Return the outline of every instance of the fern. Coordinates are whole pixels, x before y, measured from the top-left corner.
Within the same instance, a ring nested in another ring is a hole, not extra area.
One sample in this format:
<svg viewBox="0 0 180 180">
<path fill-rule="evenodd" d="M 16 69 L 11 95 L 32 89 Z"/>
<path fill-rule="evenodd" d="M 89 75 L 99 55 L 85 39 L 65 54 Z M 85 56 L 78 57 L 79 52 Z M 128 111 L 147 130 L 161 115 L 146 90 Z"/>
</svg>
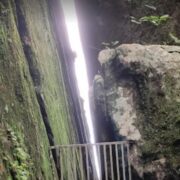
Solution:
<svg viewBox="0 0 180 180">
<path fill-rule="evenodd" d="M 139 19 L 140 22 L 149 22 L 156 26 L 158 26 L 162 24 L 163 23 L 167 22 L 168 19 L 169 21 L 170 16 L 168 15 L 165 15 L 161 16 L 145 16 Z"/>
</svg>

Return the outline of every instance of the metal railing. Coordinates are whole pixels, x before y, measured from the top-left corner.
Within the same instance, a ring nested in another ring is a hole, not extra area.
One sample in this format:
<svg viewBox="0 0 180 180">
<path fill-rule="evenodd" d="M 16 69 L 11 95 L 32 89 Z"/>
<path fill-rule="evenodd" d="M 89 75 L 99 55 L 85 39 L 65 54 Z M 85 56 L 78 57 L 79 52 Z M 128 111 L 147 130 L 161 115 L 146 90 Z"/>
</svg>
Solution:
<svg viewBox="0 0 180 180">
<path fill-rule="evenodd" d="M 129 143 L 126 141 L 121 141 L 119 142 L 107 142 L 103 143 L 85 144 L 60 145 L 51 147 L 51 151 L 56 150 L 56 152 L 59 152 L 59 162 L 60 176 L 60 180 L 132 180 L 131 173 L 131 167 L 129 149 Z M 95 158 L 93 152 L 95 151 L 97 156 L 98 162 L 98 171 L 95 165 Z M 98 175 L 99 172 L 99 177 Z"/>
</svg>

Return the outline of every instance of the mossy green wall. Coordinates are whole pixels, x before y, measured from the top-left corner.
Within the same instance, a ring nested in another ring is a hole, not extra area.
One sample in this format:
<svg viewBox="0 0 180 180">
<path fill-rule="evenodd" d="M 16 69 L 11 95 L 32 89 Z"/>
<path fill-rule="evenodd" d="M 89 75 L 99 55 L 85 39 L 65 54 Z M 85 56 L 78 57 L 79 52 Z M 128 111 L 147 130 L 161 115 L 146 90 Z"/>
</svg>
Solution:
<svg viewBox="0 0 180 180">
<path fill-rule="evenodd" d="M 138 87 L 142 86 L 140 91 L 139 107 L 139 111 L 143 114 L 137 123 L 137 125 L 140 129 L 145 141 L 144 146 L 142 146 L 142 154 L 145 162 L 159 158 L 166 157 L 171 166 L 178 169 L 179 161 L 179 145 L 180 133 L 179 129 L 180 119 L 180 97 L 179 99 L 180 86 L 176 80 L 174 74 L 168 73 L 162 77 L 154 77 L 155 81 L 146 81 L 144 76 L 144 83 L 139 82 Z"/>
<path fill-rule="evenodd" d="M 31 58 L 40 75 L 40 85 L 39 90 L 44 99 L 47 113 L 52 130 L 54 135 L 55 143 L 58 144 L 72 143 L 76 141 L 75 134 L 71 124 L 70 111 L 67 99 L 66 89 L 63 75 L 61 69 L 63 68 L 57 51 L 51 25 L 48 6 L 45 0 L 25 0 L 21 1 L 9 0 L 1 0 L 0 3 L 0 179 L 16 179 L 20 180 L 31 179 L 45 179 L 49 180 L 57 177 L 53 172 L 51 161 L 48 154 L 49 144 L 39 105 L 36 97 L 35 90 L 26 57 L 23 50 L 23 44 L 22 39 L 27 37 L 20 37 L 18 29 L 18 19 L 16 5 L 15 3 L 18 3 L 23 13 L 28 31 L 27 36 L 30 49 L 31 47 L 32 56 Z"/>
</svg>

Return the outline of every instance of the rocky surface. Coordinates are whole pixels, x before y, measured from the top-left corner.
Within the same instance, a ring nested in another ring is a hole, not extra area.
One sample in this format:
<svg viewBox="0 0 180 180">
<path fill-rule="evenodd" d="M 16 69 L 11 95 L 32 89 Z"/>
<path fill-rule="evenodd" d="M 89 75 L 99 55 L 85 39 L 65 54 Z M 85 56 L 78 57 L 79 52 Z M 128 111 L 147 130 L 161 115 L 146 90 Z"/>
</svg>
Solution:
<svg viewBox="0 0 180 180">
<path fill-rule="evenodd" d="M 180 51 L 180 47 L 176 46 L 171 46 L 153 45 L 145 46 L 137 44 L 125 44 L 113 49 L 107 49 L 100 51 L 98 59 L 101 65 L 101 70 L 99 74 L 95 76 L 93 85 L 95 106 L 96 120 L 98 132 L 102 132 L 99 138 L 100 141 L 107 140 L 129 140 L 131 143 L 131 159 L 133 168 L 133 172 L 137 177 L 134 179 L 151 179 L 156 180 L 178 179 L 180 171 L 179 167 L 180 163 L 180 107 Z M 108 130 L 114 132 L 114 137 L 109 136 Z M 114 129 L 107 128 L 107 124 L 112 124 Z"/>
</svg>

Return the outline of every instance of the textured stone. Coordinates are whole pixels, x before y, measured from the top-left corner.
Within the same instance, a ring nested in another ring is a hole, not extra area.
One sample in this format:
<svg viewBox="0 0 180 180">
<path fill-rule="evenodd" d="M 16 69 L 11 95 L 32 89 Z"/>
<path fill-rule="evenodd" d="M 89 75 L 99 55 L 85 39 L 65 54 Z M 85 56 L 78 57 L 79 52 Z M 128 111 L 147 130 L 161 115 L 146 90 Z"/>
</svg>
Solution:
<svg viewBox="0 0 180 180">
<path fill-rule="evenodd" d="M 148 178 L 160 180 L 164 180 L 169 178 L 176 179 L 179 173 L 179 148 L 180 130 L 179 126 L 180 122 L 180 81 L 180 47 L 176 46 L 151 45 L 145 46 L 136 44 L 124 44 L 116 48 L 104 50 L 99 53 L 99 57 L 98 59 L 102 66 L 101 71 L 101 82 L 103 82 L 103 88 L 95 88 L 99 81 L 96 77 L 94 81 L 94 86 L 95 108 L 98 104 L 99 110 L 103 108 L 103 116 L 104 121 L 111 121 L 114 125 L 114 130 L 121 139 L 134 141 L 134 145 L 131 146 L 131 156 L 132 164 L 140 179 L 144 178 Z"/>
<path fill-rule="evenodd" d="M 116 55 L 116 51 L 113 49 L 105 49 L 107 50 L 102 50 L 99 54 L 98 61 L 99 59 L 100 64 L 103 64 L 112 59 L 114 59 Z"/>
</svg>

